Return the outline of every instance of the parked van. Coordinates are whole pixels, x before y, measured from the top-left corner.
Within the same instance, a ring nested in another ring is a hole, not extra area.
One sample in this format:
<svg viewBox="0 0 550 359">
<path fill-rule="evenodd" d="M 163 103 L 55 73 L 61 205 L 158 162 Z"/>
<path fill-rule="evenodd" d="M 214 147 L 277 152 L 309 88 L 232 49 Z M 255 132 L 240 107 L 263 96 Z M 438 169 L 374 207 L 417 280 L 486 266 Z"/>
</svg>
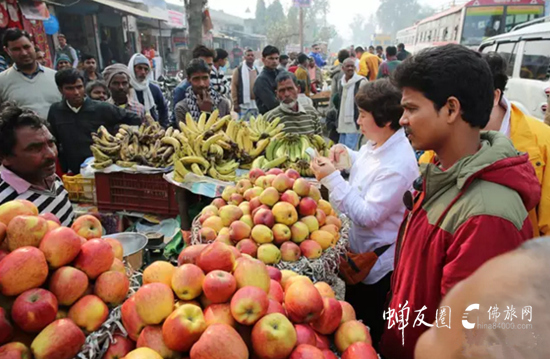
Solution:
<svg viewBox="0 0 550 359">
<path fill-rule="evenodd" d="M 525 112 L 542 120 L 547 110 L 548 98 L 550 91 L 550 21 L 550 17 L 545 17 L 519 26 L 510 32 L 487 39 L 479 47 L 480 53 L 496 52 L 503 56 L 508 62 L 508 67 L 507 71 L 509 79 L 505 92 L 505 96 L 516 104 Z"/>
</svg>

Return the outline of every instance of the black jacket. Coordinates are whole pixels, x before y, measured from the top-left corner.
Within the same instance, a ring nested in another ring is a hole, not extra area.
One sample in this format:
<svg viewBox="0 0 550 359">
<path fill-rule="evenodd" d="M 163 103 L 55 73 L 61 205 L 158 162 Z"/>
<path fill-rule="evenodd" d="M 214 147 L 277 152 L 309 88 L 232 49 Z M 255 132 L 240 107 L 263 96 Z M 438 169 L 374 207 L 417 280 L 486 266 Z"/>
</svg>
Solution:
<svg viewBox="0 0 550 359">
<path fill-rule="evenodd" d="M 74 174 L 79 174 L 81 165 L 88 157 L 93 156 L 89 147 L 93 144 L 91 133 L 96 131 L 101 125 L 105 126 L 110 133 L 114 134 L 119 124 L 140 125 L 142 120 L 136 115 L 106 102 L 101 102 L 86 98 L 83 105 L 77 114 L 69 108 L 65 100 L 53 104 L 50 108 L 48 115 L 48 120 L 52 133 L 57 140 L 59 151 L 59 157 L 62 168 L 64 172 L 70 171 Z"/>
<path fill-rule="evenodd" d="M 263 67 L 265 68 L 263 70 L 257 78 L 253 88 L 257 106 L 260 114 L 264 114 L 278 106 L 279 102 L 276 97 L 276 89 L 277 85 L 275 80 L 280 71 L 276 69 L 274 70 Z"/>
<path fill-rule="evenodd" d="M 151 115 L 155 121 L 159 122 L 163 127 L 169 127 L 168 108 L 164 96 L 162 93 L 162 91 L 158 85 L 151 83 L 149 85 L 150 89 L 155 102 L 155 106 L 151 110 Z M 143 106 L 145 103 L 144 98 L 143 91 L 135 91 L 139 101 Z"/>
</svg>

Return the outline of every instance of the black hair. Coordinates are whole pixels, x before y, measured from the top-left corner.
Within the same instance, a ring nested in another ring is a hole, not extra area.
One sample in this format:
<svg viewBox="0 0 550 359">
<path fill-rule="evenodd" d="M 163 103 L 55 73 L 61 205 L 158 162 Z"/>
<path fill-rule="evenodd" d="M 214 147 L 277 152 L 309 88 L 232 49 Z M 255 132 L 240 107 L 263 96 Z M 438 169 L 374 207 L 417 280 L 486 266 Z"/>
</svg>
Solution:
<svg viewBox="0 0 550 359">
<path fill-rule="evenodd" d="M 295 74 L 292 73 L 287 71 L 283 71 L 276 77 L 275 81 L 277 85 L 278 84 L 289 79 L 291 79 L 297 87 L 299 84 Z"/>
<path fill-rule="evenodd" d="M 401 127 L 399 123 L 403 113 L 403 109 L 400 102 L 402 97 L 401 91 L 396 87 L 387 79 L 382 79 L 364 84 L 360 89 L 355 98 L 357 106 L 363 110 L 371 113 L 377 126 L 382 128 L 390 122 L 390 128 L 396 131 Z"/>
<path fill-rule="evenodd" d="M 482 54 L 483 59 L 486 61 L 490 68 L 493 79 L 493 84 L 494 90 L 501 90 L 501 100 L 508 81 L 507 68 L 508 65 L 505 59 L 499 54 L 495 52 L 490 52 L 488 53 Z"/>
<path fill-rule="evenodd" d="M 342 64 L 344 61 L 345 60 L 350 57 L 350 54 L 348 50 L 344 49 L 339 51 L 337 57 L 340 64 Z"/>
<path fill-rule="evenodd" d="M 360 46 L 359 46 L 355 48 L 355 52 L 365 52 L 364 48 Z"/>
<path fill-rule="evenodd" d="M 389 56 L 396 56 L 397 54 L 397 48 L 394 46 L 388 46 L 386 49 L 386 54 Z"/>
<path fill-rule="evenodd" d="M 289 56 L 285 54 L 282 55 L 281 54 L 279 60 L 281 61 L 290 59 L 289 58 Z"/>
<path fill-rule="evenodd" d="M 20 128 L 25 127 L 30 127 L 38 130 L 44 126 L 48 126 L 47 121 L 39 116 L 33 111 L 29 109 L 24 109 L 18 106 L 13 102 L 5 102 L 0 107 L 0 157 L 4 158 L 13 154 L 13 150 L 17 143 L 15 131 Z"/>
<path fill-rule="evenodd" d="M 271 55 L 278 54 L 280 54 L 279 50 L 275 47 L 271 45 L 267 45 L 263 50 L 262 53 L 262 57 L 266 58 L 267 57 Z"/>
<path fill-rule="evenodd" d="M 221 48 L 219 48 L 215 50 L 216 54 L 215 59 L 214 57 L 214 62 L 224 59 L 226 59 L 229 55 L 227 51 Z"/>
<path fill-rule="evenodd" d="M 255 51 L 250 48 L 248 48 L 243 52 L 245 53 L 249 52 L 253 52 Z"/>
<path fill-rule="evenodd" d="M 315 44 L 312 45 L 312 48 L 314 48 L 318 46 L 319 45 L 315 43 Z"/>
<path fill-rule="evenodd" d="M 304 53 L 300 53 L 297 59 L 299 64 L 304 64 L 308 62 L 310 58 L 305 54 Z"/>
<path fill-rule="evenodd" d="M 84 62 L 88 60 L 93 59 L 97 61 L 97 60 L 96 56 L 95 56 L 91 54 L 84 54 L 83 56 L 82 54 L 81 61 Z"/>
<path fill-rule="evenodd" d="M 86 94 L 90 97 L 91 97 L 91 93 L 95 87 L 101 87 L 105 90 L 109 97 L 111 96 L 110 93 L 110 91 L 107 85 L 104 81 L 100 80 L 96 80 L 89 82 L 86 86 Z"/>
<path fill-rule="evenodd" d="M 400 88 L 411 88 L 423 93 L 425 97 L 434 103 L 435 109 L 439 111 L 447 102 L 450 97 L 456 97 L 460 103 L 462 118 L 473 127 L 484 128 L 488 123 L 492 109 L 494 97 L 493 90 L 493 81 L 489 65 L 482 59 L 480 54 L 463 46 L 454 44 L 450 44 L 442 46 L 425 49 L 401 64 L 395 71 L 393 75 L 395 84 Z"/>
<path fill-rule="evenodd" d="M 84 84 L 84 79 L 82 73 L 76 69 L 74 68 L 68 68 L 57 72 L 55 75 L 55 80 L 56 84 L 60 89 L 65 85 L 70 85 L 74 84 L 79 80 L 77 79 L 81 79 Z"/>
<path fill-rule="evenodd" d="M 402 49 L 403 51 L 405 49 L 405 45 L 403 43 L 399 43 L 397 46 L 398 49 Z"/>
<path fill-rule="evenodd" d="M 66 36 L 62 33 L 58 33 L 57 37 L 60 38 L 58 37 L 66 38 Z"/>
<path fill-rule="evenodd" d="M 25 37 L 30 40 L 29 41 L 33 42 L 32 41 L 30 34 L 26 31 L 22 30 L 18 28 L 10 28 L 5 31 L 2 42 L 4 47 L 8 48 L 8 43 L 20 39 L 21 37 Z"/>
<path fill-rule="evenodd" d="M 384 50 L 382 46 L 378 45 L 377 47 L 376 45 L 376 50 L 382 50 L 383 51 Z"/>
<path fill-rule="evenodd" d="M 193 49 L 192 54 L 193 59 L 196 59 L 200 57 L 211 57 L 215 59 L 216 55 L 213 50 L 210 49 L 203 45 L 198 45 Z"/>
<path fill-rule="evenodd" d="M 369 48 L 370 50 L 371 48 L 374 49 L 376 48 L 372 45 L 370 45 Z"/>
<path fill-rule="evenodd" d="M 190 61 L 190 62 L 186 68 L 187 79 L 188 78 L 189 80 L 193 74 L 198 73 L 205 73 L 210 74 L 210 68 L 206 62 L 202 59 L 198 58 Z"/>
</svg>

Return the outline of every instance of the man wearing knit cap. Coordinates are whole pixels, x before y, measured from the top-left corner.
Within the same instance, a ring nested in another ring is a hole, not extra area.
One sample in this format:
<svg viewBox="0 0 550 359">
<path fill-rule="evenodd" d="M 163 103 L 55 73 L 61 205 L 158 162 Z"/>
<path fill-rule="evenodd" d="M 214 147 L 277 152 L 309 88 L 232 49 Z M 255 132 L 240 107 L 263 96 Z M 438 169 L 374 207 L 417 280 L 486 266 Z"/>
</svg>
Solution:
<svg viewBox="0 0 550 359">
<path fill-rule="evenodd" d="M 60 71 L 64 69 L 71 68 L 72 66 L 70 59 L 67 55 L 63 54 L 62 54 L 58 56 L 55 63 L 55 67 L 56 71 Z"/>
<path fill-rule="evenodd" d="M 137 101 L 133 99 L 134 94 L 134 90 L 130 85 L 131 74 L 126 65 L 122 64 L 113 64 L 104 69 L 103 76 L 108 87 L 111 93 L 111 98 L 106 101 L 139 116 L 143 121 L 145 118 L 145 107 Z"/>
<path fill-rule="evenodd" d="M 58 34 L 58 41 L 60 46 L 56 50 L 56 62 L 62 55 L 66 55 L 72 67 L 77 68 L 79 60 L 78 55 L 76 51 L 73 47 L 68 44 L 66 38 L 64 34 Z"/>
<path fill-rule="evenodd" d="M 144 105 L 146 112 L 149 112 L 153 118 L 157 121 L 164 127 L 168 127 L 168 109 L 163 95 L 161 90 L 157 85 L 150 83 L 149 74 L 151 70 L 149 60 L 143 55 L 138 53 L 133 55 L 129 62 L 128 67 L 130 74 L 130 84 L 134 90 L 133 99 Z"/>
</svg>

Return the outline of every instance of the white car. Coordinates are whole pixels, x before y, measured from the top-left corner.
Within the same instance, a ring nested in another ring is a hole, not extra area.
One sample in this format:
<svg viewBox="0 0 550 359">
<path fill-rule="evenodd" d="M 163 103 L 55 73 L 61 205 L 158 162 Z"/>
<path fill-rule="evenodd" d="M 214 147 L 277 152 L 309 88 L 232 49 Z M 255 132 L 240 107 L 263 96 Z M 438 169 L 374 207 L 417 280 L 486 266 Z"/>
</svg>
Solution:
<svg viewBox="0 0 550 359">
<path fill-rule="evenodd" d="M 480 45 L 479 52 L 484 53 L 494 51 L 505 57 L 508 62 L 508 72 L 509 80 L 505 92 L 506 97 L 517 105 L 526 113 L 543 120 L 546 112 L 550 93 L 550 22 L 540 22 L 550 20 L 550 18 L 542 18 L 534 21 L 530 25 L 527 23 L 513 31 L 487 39 Z"/>
</svg>

